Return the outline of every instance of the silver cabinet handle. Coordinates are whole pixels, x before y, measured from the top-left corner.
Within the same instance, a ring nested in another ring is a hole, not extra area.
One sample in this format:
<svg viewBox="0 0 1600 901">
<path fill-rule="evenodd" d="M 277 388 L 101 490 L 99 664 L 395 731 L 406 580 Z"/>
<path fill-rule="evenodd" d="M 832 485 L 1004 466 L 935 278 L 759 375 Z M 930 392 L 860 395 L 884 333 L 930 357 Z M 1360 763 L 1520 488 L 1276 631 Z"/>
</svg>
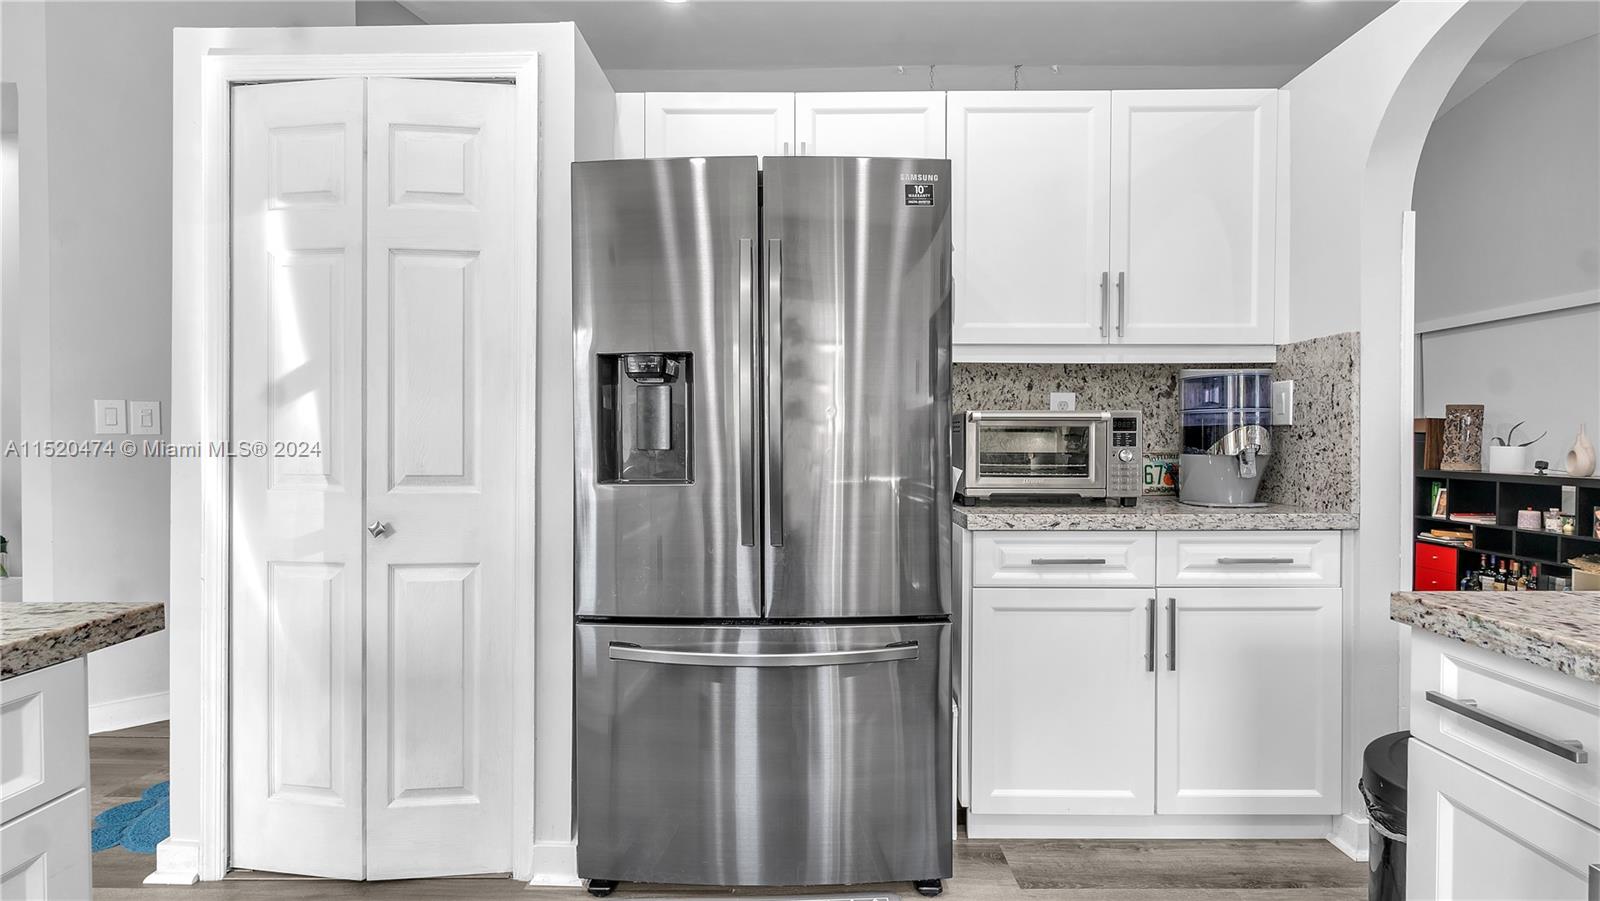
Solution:
<svg viewBox="0 0 1600 901">
<path fill-rule="evenodd" d="M 1102 303 L 1101 312 L 1100 334 L 1102 338 L 1109 337 L 1110 318 L 1109 297 L 1109 272 L 1103 272 L 1100 282 L 1100 290 Z"/>
<path fill-rule="evenodd" d="M 1148 599 L 1147 610 L 1147 645 L 1145 657 L 1146 668 L 1147 672 L 1155 672 L 1155 664 L 1156 622 L 1157 615 L 1156 610 L 1157 599 L 1153 597 Z"/>
<path fill-rule="evenodd" d="M 1125 327 L 1126 295 L 1126 272 L 1119 272 L 1117 282 L 1118 307 L 1117 322 L 1117 334 L 1120 338 L 1124 335 Z"/>
<path fill-rule="evenodd" d="M 1426 700 L 1445 709 L 1572 762 L 1582 764 L 1587 762 L 1588 754 L 1580 741 L 1554 738 L 1482 710 L 1475 700 L 1454 698 L 1429 689 L 1425 694 Z"/>
<path fill-rule="evenodd" d="M 782 327 L 782 264 L 781 239 L 769 238 L 766 242 L 764 270 L 766 274 L 766 398 L 765 408 L 766 450 L 768 480 L 767 501 L 769 544 L 780 548 L 784 543 L 783 508 L 784 473 L 783 468 L 782 397 Z"/>
<path fill-rule="evenodd" d="M 799 143 L 800 151 L 799 155 L 804 156 L 807 154 L 807 141 L 800 141 Z"/>
<path fill-rule="evenodd" d="M 790 155 L 790 142 L 784 141 L 782 144 L 782 155 L 786 156 Z"/>
<path fill-rule="evenodd" d="M 658 664 L 727 667 L 808 667 L 845 665 L 917 659 L 920 655 L 918 642 L 898 643 L 872 649 L 771 654 L 689 651 L 649 648 L 627 643 L 611 642 L 608 649 L 610 659 Z"/>
<path fill-rule="evenodd" d="M 393 531 L 392 526 L 388 523 L 376 520 L 366 526 L 368 532 L 375 538 L 381 538 Z"/>
<path fill-rule="evenodd" d="M 1103 565 L 1107 563 L 1106 558 L 1033 558 L 1030 563 L 1035 566 L 1052 565 Z"/>
<path fill-rule="evenodd" d="M 1600 901 L 1600 864 L 1591 864 L 1588 870 L 1588 901 Z"/>
<path fill-rule="evenodd" d="M 1167 605 L 1168 611 L 1168 640 L 1167 667 L 1169 671 L 1176 671 L 1176 641 L 1177 637 L 1176 620 L 1176 599 L 1169 597 Z"/>
<path fill-rule="evenodd" d="M 737 366 L 739 400 L 734 414 L 738 445 L 738 491 L 740 544 L 749 548 L 756 544 L 756 496 L 754 455 L 759 418 L 755 411 L 756 354 L 757 338 L 754 313 L 755 267 L 753 240 L 742 237 L 739 241 Z"/>
<path fill-rule="evenodd" d="M 1219 557 L 1216 561 L 1218 565 L 1256 565 L 1293 564 L 1296 560 L 1291 557 Z"/>
</svg>

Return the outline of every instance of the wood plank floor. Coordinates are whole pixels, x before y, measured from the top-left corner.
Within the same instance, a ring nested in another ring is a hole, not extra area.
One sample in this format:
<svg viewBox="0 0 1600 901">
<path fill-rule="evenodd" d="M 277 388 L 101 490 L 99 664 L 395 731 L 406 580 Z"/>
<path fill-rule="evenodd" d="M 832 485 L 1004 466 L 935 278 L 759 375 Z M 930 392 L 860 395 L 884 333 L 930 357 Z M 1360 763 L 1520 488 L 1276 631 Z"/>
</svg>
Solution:
<svg viewBox="0 0 1600 901">
<path fill-rule="evenodd" d="M 1322 841 L 1030 841 L 962 839 L 956 845 L 954 878 L 946 882 L 945 898 L 954 901 L 997 901 L 1004 898 L 1043 901 L 1363 901 L 1367 869 Z M 356 898 L 415 899 L 588 899 L 581 889 L 530 888 L 507 878 L 474 878 L 362 883 L 244 875 L 189 888 L 147 887 L 140 883 L 154 867 L 154 859 L 118 848 L 94 854 L 94 899 L 149 901 L 331 901 Z M 164 723 L 91 737 L 91 796 L 95 812 L 138 797 L 146 787 L 167 778 L 167 728 Z M 627 884 L 611 897 L 616 899 L 685 896 L 756 896 L 779 893 Z M 904 901 L 920 901 L 907 883 L 874 887 L 899 893 Z M 787 893 L 821 894 L 821 889 Z"/>
</svg>

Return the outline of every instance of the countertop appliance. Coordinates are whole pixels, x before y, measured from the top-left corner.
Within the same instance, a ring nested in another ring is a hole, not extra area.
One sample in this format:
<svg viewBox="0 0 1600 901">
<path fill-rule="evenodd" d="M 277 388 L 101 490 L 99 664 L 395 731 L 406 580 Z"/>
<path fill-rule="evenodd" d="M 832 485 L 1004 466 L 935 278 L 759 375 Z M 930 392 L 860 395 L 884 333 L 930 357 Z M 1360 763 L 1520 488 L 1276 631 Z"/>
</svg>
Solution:
<svg viewBox="0 0 1600 901">
<path fill-rule="evenodd" d="M 574 241 L 577 858 L 592 895 L 605 895 L 620 881 L 729 885 L 849 884 L 909 880 L 931 895 L 952 872 L 951 607 L 949 419 L 951 320 L 950 164 L 947 160 L 787 157 L 729 157 L 581 162 L 573 165 Z"/>
<path fill-rule="evenodd" d="M 974 505 L 981 497 L 1065 497 L 1115 499 L 1125 506 L 1135 505 L 1142 491 L 1143 445 L 1139 411 L 1086 412 L 1024 411 L 968 411 L 952 417 L 953 465 L 959 470 L 954 491 L 965 505 Z"/>
<path fill-rule="evenodd" d="M 1267 369 L 1185 369 L 1179 375 L 1182 452 L 1179 463 L 1179 501 L 1189 504 L 1216 507 L 1242 507 L 1265 506 L 1255 501 L 1260 481 L 1271 459 L 1271 371 Z"/>
</svg>

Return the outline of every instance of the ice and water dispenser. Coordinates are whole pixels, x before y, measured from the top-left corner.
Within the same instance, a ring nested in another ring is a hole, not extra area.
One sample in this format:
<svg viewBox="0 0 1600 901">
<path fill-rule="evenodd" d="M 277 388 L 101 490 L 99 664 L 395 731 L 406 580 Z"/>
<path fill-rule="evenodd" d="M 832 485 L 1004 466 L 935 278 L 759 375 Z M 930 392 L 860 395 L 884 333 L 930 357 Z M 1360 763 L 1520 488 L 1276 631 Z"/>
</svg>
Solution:
<svg viewBox="0 0 1600 901">
<path fill-rule="evenodd" d="M 1183 503 L 1224 507 L 1257 506 L 1256 496 L 1262 476 L 1271 459 L 1271 370 L 1205 369 L 1179 372 L 1182 452 L 1179 467 L 1179 497 Z"/>
<path fill-rule="evenodd" d="M 600 410 L 597 474 L 601 483 L 688 483 L 692 481 L 693 354 L 687 353 L 638 352 L 599 355 L 598 367 Z"/>
</svg>

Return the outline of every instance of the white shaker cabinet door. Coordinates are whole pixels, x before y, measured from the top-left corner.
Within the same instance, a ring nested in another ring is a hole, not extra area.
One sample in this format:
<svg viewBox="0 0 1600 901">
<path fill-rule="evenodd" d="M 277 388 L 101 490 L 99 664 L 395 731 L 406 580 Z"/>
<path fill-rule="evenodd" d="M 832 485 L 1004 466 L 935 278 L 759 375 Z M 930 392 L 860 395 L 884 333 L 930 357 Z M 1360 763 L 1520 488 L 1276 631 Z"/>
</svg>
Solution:
<svg viewBox="0 0 1600 901">
<path fill-rule="evenodd" d="M 1111 92 L 997 91 L 993 92 L 953 92 L 948 95 L 948 148 L 951 161 L 954 262 L 953 342 L 957 344 L 1101 344 L 1108 339 Z"/>
<path fill-rule="evenodd" d="M 1121 91 L 1112 93 L 1111 149 L 1111 256 L 1114 338 L 1125 343 L 1272 344 L 1274 337 L 1277 92 L 1273 90 L 1209 90 L 1205 91 Z"/>
<path fill-rule="evenodd" d="M 795 132 L 799 155 L 934 158 L 945 158 L 945 93 L 936 91 L 908 92 L 803 93 L 795 95 Z"/>
<path fill-rule="evenodd" d="M 1408 898 L 1430 901 L 1500 901 L 1504 899 L 1538 899 L 1542 901 L 1584 901 L 1600 895 L 1600 831 L 1414 738 L 1409 746 L 1407 893 Z"/>
<path fill-rule="evenodd" d="M 1154 593 L 1147 589 L 978 588 L 973 590 L 972 700 L 965 715 L 972 719 L 971 810 L 977 814 L 1151 814 L 1154 808 L 1154 709 L 1156 676 L 1152 656 Z"/>
<path fill-rule="evenodd" d="M 1337 588 L 1295 589 L 1161 589 L 1159 683 L 1157 692 L 1158 814 L 1329 814 L 1341 811 L 1339 768 L 1341 756 L 1341 590 Z"/>
<path fill-rule="evenodd" d="M 0 826 L 0 898 L 4 901 L 85 901 L 91 897 L 90 803 L 88 789 L 81 788 Z"/>
<path fill-rule="evenodd" d="M 794 152 L 795 106 L 793 93 L 729 93 L 707 92 L 675 93 L 650 92 L 644 95 L 644 157 L 660 158 L 707 156 L 749 156 L 788 155 Z"/>
</svg>

